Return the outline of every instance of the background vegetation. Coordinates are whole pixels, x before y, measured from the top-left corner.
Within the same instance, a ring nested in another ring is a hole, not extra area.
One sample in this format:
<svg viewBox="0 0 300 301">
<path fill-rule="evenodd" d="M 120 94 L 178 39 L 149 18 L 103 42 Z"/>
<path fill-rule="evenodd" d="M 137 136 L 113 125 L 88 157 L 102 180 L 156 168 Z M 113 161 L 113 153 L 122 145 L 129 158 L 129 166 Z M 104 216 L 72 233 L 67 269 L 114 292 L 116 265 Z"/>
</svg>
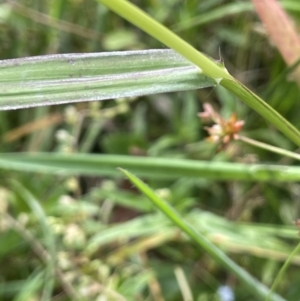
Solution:
<svg viewBox="0 0 300 301">
<path fill-rule="evenodd" d="M 93 154 L 103 154 L 157 157 L 166 162 L 171 159 L 207 160 L 221 166 L 225 162 L 297 165 L 296 161 L 236 141 L 220 152 L 217 146 L 205 140 L 207 134 L 197 114 L 207 101 L 227 119 L 235 111 L 244 122 L 243 135 L 289 150 L 295 150 L 295 146 L 272 126 L 223 88 L 219 86 L 213 88 L 127 99 L 0 112 L 1 152 L 52 152 L 58 154 L 82 153 L 81 169 L 95 168 L 104 171 L 102 176 L 80 174 L 69 176 L 41 167 L 39 173 L 13 171 L 13 163 L 0 171 L 1 182 L 0 195 L 0 300 L 175 300 L 230 300 L 220 293 L 220 288 L 231 287 L 236 300 L 255 300 L 251 293 L 230 273 L 216 262 L 204 251 L 199 249 L 160 213 L 118 172 L 108 175 L 101 164 L 88 163 Z M 158 195 L 167 201 L 200 232 L 263 284 L 270 287 L 284 262 L 298 243 L 299 238 L 292 222 L 298 219 L 300 187 L 297 182 L 238 180 L 232 178 L 227 170 L 223 176 L 217 173 L 207 177 L 205 171 L 201 177 L 186 177 L 186 173 L 178 170 L 175 178 L 159 177 L 159 170 L 151 175 L 141 163 L 137 170 Z M 231 74 L 264 98 L 268 103 L 299 129 L 300 119 L 299 87 L 289 79 L 287 67 L 266 33 L 249 2 L 217 0 L 196 1 L 164 0 L 132 1 L 174 31 L 198 49 L 216 59 L 222 58 Z M 97 52 L 120 50 L 165 48 L 164 46 L 93 0 L 44 1 L 33 0 L 20 2 L 8 1 L 0 5 L 0 58 L 5 59 L 55 53 Z M 300 300 L 300 255 L 295 255 L 289 268 L 280 279 L 277 292 L 287 300 Z M 282 2 L 297 25 L 300 21 L 300 4 L 296 0 Z M 9 160 L 9 156 L 1 155 L 0 160 Z M 39 163 L 35 158 L 30 164 Z"/>
</svg>

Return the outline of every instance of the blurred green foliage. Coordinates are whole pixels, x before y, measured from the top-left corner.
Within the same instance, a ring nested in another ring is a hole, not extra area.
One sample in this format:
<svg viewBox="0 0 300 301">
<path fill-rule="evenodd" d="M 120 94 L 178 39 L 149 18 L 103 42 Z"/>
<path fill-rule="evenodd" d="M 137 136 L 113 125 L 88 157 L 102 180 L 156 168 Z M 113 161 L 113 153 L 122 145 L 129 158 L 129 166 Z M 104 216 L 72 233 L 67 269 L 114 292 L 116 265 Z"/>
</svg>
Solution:
<svg viewBox="0 0 300 301">
<path fill-rule="evenodd" d="M 251 294 L 229 273 L 197 248 L 159 213 L 122 177 L 68 176 L 0 170 L 0 300 L 49 300 L 48 295 L 53 300 L 165 300 L 172 301 L 183 300 L 182 280 L 175 268 L 180 267 L 195 301 L 220 300 L 216 290 L 224 284 L 232 287 L 237 300 L 253 300 Z M 205 140 L 206 133 L 197 115 L 204 102 L 209 102 L 226 117 L 234 111 L 245 121 L 244 135 L 293 151 L 292 144 L 256 114 L 221 87 L 212 89 L 102 102 L 0 112 L 1 152 L 46 152 L 100 154 L 121 154 L 140 156 L 233 162 L 297 165 L 294 161 L 236 142 L 221 152 Z M 223 250 L 238 264 L 267 286 L 271 286 L 280 268 L 299 240 L 293 221 L 299 217 L 299 183 L 218 181 L 180 177 L 176 180 L 143 179 L 164 199 L 174 206 L 194 227 Z M 252 10 L 232 14 L 229 5 L 243 6 L 243 2 L 219 0 L 188 1 L 170 0 L 135 0 L 136 4 L 168 27 L 173 28 L 190 19 L 212 16 L 214 11 L 222 8 L 221 15 L 179 32 L 181 36 L 201 51 L 217 59 L 220 52 L 230 73 L 266 99 L 270 104 L 299 129 L 300 125 L 299 89 L 286 75 L 286 68 L 280 56 L 269 41 Z M 28 0 L 2 2 L 0 6 L 0 59 L 56 53 L 96 52 L 118 50 L 163 48 L 161 44 L 157 42 L 92 0 Z M 300 255 L 293 257 L 293 264 L 280 282 L 278 292 L 286 299 L 291 301 L 300 299 L 299 275 Z M 300 4 L 294 0 L 288 9 L 296 23 L 300 25 Z"/>
</svg>

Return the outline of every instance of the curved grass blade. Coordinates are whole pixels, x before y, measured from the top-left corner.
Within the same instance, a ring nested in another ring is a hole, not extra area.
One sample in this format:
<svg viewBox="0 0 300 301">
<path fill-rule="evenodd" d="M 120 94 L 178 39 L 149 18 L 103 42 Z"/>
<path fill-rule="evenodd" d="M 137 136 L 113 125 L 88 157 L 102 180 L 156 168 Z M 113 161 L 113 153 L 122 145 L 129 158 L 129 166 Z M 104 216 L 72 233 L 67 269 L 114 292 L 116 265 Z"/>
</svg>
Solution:
<svg viewBox="0 0 300 301">
<path fill-rule="evenodd" d="M 150 199 L 154 206 L 164 213 L 168 219 L 169 219 L 195 242 L 197 246 L 202 248 L 208 253 L 225 268 L 236 276 L 249 290 L 252 293 L 257 297 L 264 301 L 268 295 L 269 289 L 259 282 L 233 261 L 229 257 L 197 231 L 179 215 L 179 213 L 167 203 L 156 195 L 148 186 L 135 176 L 129 172 L 125 170 L 120 168 L 119 170 L 146 196 Z M 278 295 L 273 294 L 269 300 L 276 301 L 283 301 L 284 299 Z"/>
<path fill-rule="evenodd" d="M 83 54 L 66 54 L 52 55 L 15 59 L 0 61 L 0 110 L 4 110 L 29 107 L 77 102 L 101 100 L 125 97 L 132 97 L 167 92 L 182 91 L 214 86 L 216 82 L 202 73 L 200 69 L 172 50 L 166 49 L 131 51 Z"/>
<path fill-rule="evenodd" d="M 183 40 L 178 36 L 158 22 L 153 19 L 147 14 L 134 5 L 125 0 L 97 0 L 127 20 L 169 47 L 173 49 L 192 62 L 202 70 L 203 72 L 237 96 L 249 106 L 260 114 L 260 115 L 273 124 L 292 141 L 297 145 L 300 146 L 300 132 L 282 116 L 271 107 L 258 96 L 229 74 L 225 68 L 218 65 L 209 58 L 195 49 L 195 48 Z"/>
<path fill-rule="evenodd" d="M 119 174 L 115 168 L 122 166 L 131 170 L 139 176 L 154 179 L 166 179 L 173 180 L 181 177 L 200 178 L 227 181 L 235 180 L 240 181 L 255 181 L 262 182 L 267 181 L 292 182 L 300 180 L 300 167 L 292 166 L 267 165 L 259 164 L 247 164 L 224 162 L 199 161 L 184 159 L 177 159 L 146 157 L 138 157 L 119 155 L 66 154 L 54 153 L 37 153 L 33 154 L 21 153 L 13 154 L 0 154 L 0 169 L 33 172 L 37 172 L 64 175 L 79 175 L 116 176 Z"/>
</svg>

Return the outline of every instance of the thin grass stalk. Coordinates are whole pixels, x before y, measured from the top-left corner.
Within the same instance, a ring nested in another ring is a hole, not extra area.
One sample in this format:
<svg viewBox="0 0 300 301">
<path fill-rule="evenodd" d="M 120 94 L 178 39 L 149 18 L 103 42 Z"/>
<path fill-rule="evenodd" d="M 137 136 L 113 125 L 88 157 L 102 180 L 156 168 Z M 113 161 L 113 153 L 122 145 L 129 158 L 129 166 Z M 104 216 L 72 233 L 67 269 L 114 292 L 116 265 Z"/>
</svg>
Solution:
<svg viewBox="0 0 300 301">
<path fill-rule="evenodd" d="M 223 68 L 214 63 L 210 58 L 199 52 L 192 46 L 161 24 L 156 21 L 147 14 L 134 5 L 125 0 L 97 0 L 101 3 L 105 5 L 110 9 L 149 34 L 167 46 L 173 49 L 192 62 L 202 70 L 207 75 L 212 78 L 237 96 L 248 105 L 276 127 L 297 145 L 300 146 L 300 132 L 282 116 L 271 107 L 258 96 L 230 75 L 224 67 Z"/>
<path fill-rule="evenodd" d="M 264 149 L 277 154 L 287 157 L 297 160 L 300 160 L 300 154 L 296 153 L 271 145 L 261 142 L 255 140 L 248 137 L 238 135 L 237 140 L 241 141 L 248 144 L 259 148 Z"/>
<path fill-rule="evenodd" d="M 276 277 L 272 285 L 269 293 L 267 297 L 266 301 L 268 301 L 272 300 L 272 297 L 276 288 L 279 284 L 287 270 L 287 269 L 292 261 L 293 257 L 300 251 L 300 244 L 299 242 L 295 249 L 291 253 L 283 265 Z"/>
<path fill-rule="evenodd" d="M 195 230 L 192 226 L 181 217 L 179 213 L 166 202 L 157 196 L 148 186 L 135 176 L 129 172 L 123 169 L 119 169 L 141 192 L 150 199 L 154 206 L 160 210 L 169 219 L 194 241 L 197 245 L 203 249 L 226 269 L 232 273 L 248 288 L 250 292 L 261 300 L 265 300 L 268 295 L 269 289 L 249 274 L 228 257 L 228 256 L 208 240 L 200 233 Z M 276 294 L 272 294 L 269 301 L 285 301 L 282 297 Z"/>
</svg>

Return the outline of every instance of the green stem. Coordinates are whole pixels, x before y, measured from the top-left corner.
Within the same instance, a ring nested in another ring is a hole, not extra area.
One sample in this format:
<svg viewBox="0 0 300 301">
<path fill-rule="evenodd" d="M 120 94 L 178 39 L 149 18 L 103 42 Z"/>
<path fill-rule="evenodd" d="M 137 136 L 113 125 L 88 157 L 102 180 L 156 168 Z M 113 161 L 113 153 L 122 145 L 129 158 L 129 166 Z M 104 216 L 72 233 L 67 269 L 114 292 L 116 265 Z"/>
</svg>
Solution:
<svg viewBox="0 0 300 301">
<path fill-rule="evenodd" d="M 254 93 L 248 89 L 229 74 L 225 68 L 220 66 L 201 53 L 174 33 L 153 19 L 148 15 L 137 7 L 125 0 L 97 0 L 130 22 L 146 32 L 167 46 L 173 49 L 192 62 L 202 70 L 207 75 L 232 92 L 253 109 L 257 111 L 262 116 L 276 127 L 296 144 L 300 147 L 300 132 L 283 117 L 272 108 Z"/>
<path fill-rule="evenodd" d="M 220 84 L 228 90 L 237 96 L 245 103 L 254 110 L 256 111 L 267 120 L 274 125 L 292 141 L 297 145 L 300 146 L 300 135 L 299 131 L 282 116 L 257 95 L 241 83 L 235 79 L 234 81 L 232 80 L 223 79 Z"/>
<path fill-rule="evenodd" d="M 238 136 L 237 139 L 246 143 L 263 149 L 288 157 L 298 160 L 300 160 L 300 154 L 299 154 L 277 147 L 261 142 L 255 140 L 247 137 L 242 136 Z"/>
<path fill-rule="evenodd" d="M 116 13 L 124 18 L 164 44 L 176 51 L 199 67 L 205 74 L 219 81 L 221 78 L 233 79 L 232 77 L 225 68 L 221 68 L 206 56 L 198 51 L 193 47 L 167 28 L 153 19 L 153 18 L 134 5 L 125 0 L 97 0 Z"/>
<path fill-rule="evenodd" d="M 283 276 L 290 264 L 293 258 L 300 250 L 300 243 L 299 243 L 287 259 L 277 275 L 273 283 L 269 293 L 267 297 L 266 301 L 272 300 L 272 296 L 274 293 L 275 289 L 278 285 L 279 281 L 281 280 Z"/>
<path fill-rule="evenodd" d="M 157 196 L 149 187 L 138 178 L 129 172 L 125 170 L 120 168 L 119 170 L 146 196 L 150 199 L 153 204 L 162 212 L 193 241 L 202 248 L 218 262 L 225 268 L 232 273 L 254 294 L 259 298 L 264 300 L 267 297 L 269 289 L 266 287 L 250 275 L 249 273 L 239 266 L 232 260 L 222 251 L 212 243 L 204 236 L 200 233 L 195 230 L 190 224 L 181 217 L 179 213 L 166 202 L 162 199 Z M 284 301 L 284 299 L 278 295 L 274 294 L 270 297 L 272 301 Z"/>
</svg>

